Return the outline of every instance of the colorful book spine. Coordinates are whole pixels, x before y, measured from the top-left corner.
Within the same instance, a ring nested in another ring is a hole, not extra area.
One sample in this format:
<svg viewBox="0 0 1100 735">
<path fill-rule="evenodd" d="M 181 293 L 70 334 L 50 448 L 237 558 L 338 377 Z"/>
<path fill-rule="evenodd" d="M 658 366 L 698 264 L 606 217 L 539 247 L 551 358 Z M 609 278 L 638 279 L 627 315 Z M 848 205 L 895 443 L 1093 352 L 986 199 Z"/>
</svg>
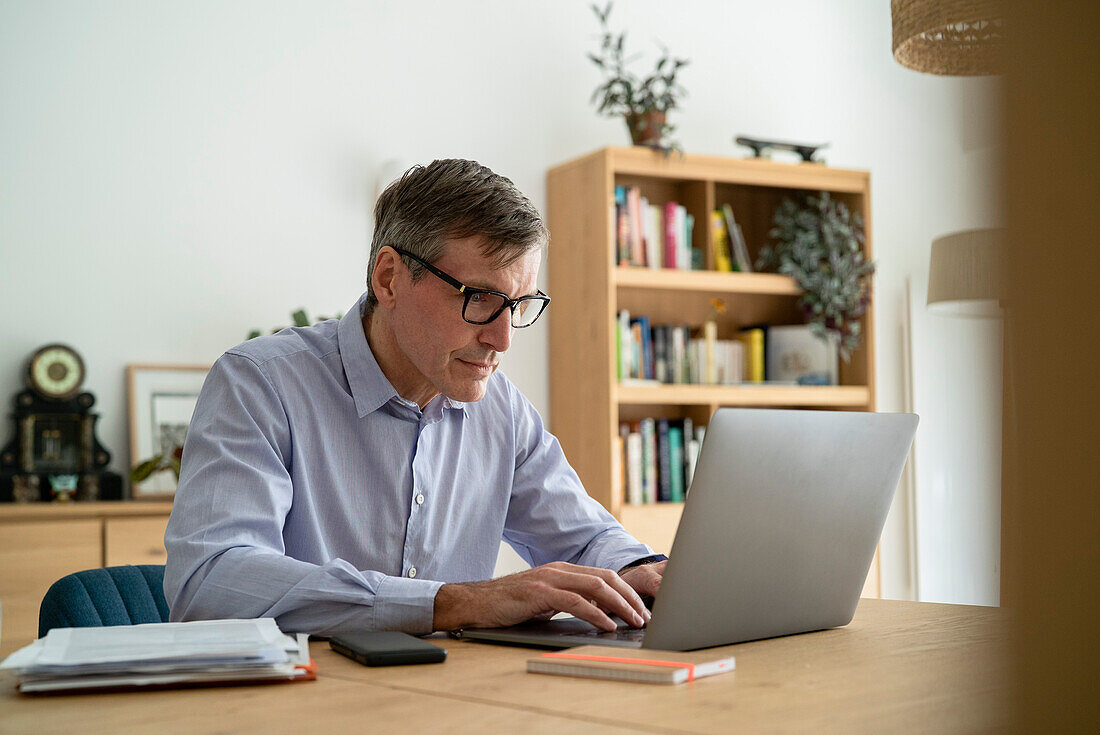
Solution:
<svg viewBox="0 0 1100 735">
<path fill-rule="evenodd" d="M 644 475 L 643 468 L 644 454 L 642 436 L 638 431 L 630 431 L 627 436 L 626 442 L 627 492 L 627 500 L 630 504 L 639 505 L 644 503 L 644 493 L 643 489 Z"/>
<path fill-rule="evenodd" d="M 729 237 L 723 214 L 720 210 L 713 210 L 711 214 L 712 249 L 715 262 L 715 270 L 722 272 L 731 272 L 733 268 L 729 247 Z"/>
<path fill-rule="evenodd" d="M 654 351 L 655 373 L 655 379 L 662 383 L 670 383 L 670 378 L 669 368 L 670 364 L 669 359 L 668 330 L 665 326 L 655 326 L 652 328 Z"/>
<path fill-rule="evenodd" d="M 663 239 L 663 221 L 661 205 L 649 204 L 645 213 L 646 219 L 645 223 L 647 267 L 651 269 L 658 269 L 662 266 L 661 257 L 661 250 Z"/>
<path fill-rule="evenodd" d="M 617 327 L 619 348 L 619 380 L 624 380 L 631 377 L 631 364 L 633 357 L 633 345 L 629 310 L 620 310 Z"/>
<path fill-rule="evenodd" d="M 684 342 L 684 328 L 676 325 L 669 325 L 667 328 L 668 332 L 669 354 L 669 377 L 670 383 L 679 384 L 683 382 Z"/>
<path fill-rule="evenodd" d="M 728 204 L 724 204 L 721 210 L 726 221 L 726 227 L 730 242 L 731 250 L 736 269 L 745 273 L 753 271 L 751 265 L 740 226 L 736 223 L 732 207 Z"/>
<path fill-rule="evenodd" d="M 647 417 L 639 422 L 640 433 L 642 442 L 642 503 L 653 503 L 657 501 L 657 444 L 655 420 Z"/>
<path fill-rule="evenodd" d="M 682 428 L 675 426 L 669 426 L 667 433 L 670 460 L 669 465 L 669 493 L 668 500 L 672 502 L 682 502 L 684 498 L 684 455 L 683 432 Z"/>
<path fill-rule="evenodd" d="M 678 267 L 683 270 L 692 270 L 693 234 L 695 220 L 694 216 L 688 213 L 684 207 L 683 211 L 684 217 L 684 239 L 679 253 L 680 257 Z"/>
<path fill-rule="evenodd" d="M 623 462 L 623 458 L 625 447 L 623 435 L 615 435 L 612 456 L 612 498 L 621 503 L 625 500 L 625 468 Z"/>
<path fill-rule="evenodd" d="M 676 258 L 677 238 L 676 225 L 679 206 L 677 202 L 672 201 L 665 203 L 664 214 L 663 264 L 665 268 L 676 268 Z"/>
<path fill-rule="evenodd" d="M 742 343 L 744 358 L 744 368 L 743 372 L 744 378 L 747 382 L 762 383 L 765 379 L 765 332 L 763 328 L 755 327 L 741 330 L 737 338 Z"/>
<path fill-rule="evenodd" d="M 616 263 L 622 266 L 629 265 L 630 259 L 628 214 L 626 202 L 626 186 L 615 186 L 615 224 L 616 246 Z"/>
<path fill-rule="evenodd" d="M 657 501 L 662 502 L 667 502 L 671 500 L 671 471 L 672 465 L 671 450 L 669 440 L 669 431 L 670 427 L 668 419 L 658 419 L 657 424 L 658 474 L 658 486 Z"/>
<path fill-rule="evenodd" d="M 704 351 L 705 359 L 703 372 L 704 378 L 703 382 L 713 385 L 718 383 L 717 354 L 717 324 L 714 320 L 705 322 L 703 330 L 704 336 Z"/>
<path fill-rule="evenodd" d="M 632 318 L 632 333 L 638 357 L 637 362 L 632 373 L 632 377 L 643 379 L 654 379 L 654 357 L 652 339 L 652 333 L 649 318 L 643 315 Z"/>
</svg>

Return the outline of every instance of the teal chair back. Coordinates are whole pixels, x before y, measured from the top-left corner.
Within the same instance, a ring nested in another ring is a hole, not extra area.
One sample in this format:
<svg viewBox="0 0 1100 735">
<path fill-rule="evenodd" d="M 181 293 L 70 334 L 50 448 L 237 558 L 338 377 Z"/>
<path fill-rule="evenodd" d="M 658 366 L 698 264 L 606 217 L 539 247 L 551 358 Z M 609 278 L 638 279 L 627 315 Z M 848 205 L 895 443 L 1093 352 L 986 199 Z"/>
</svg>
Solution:
<svg viewBox="0 0 1100 735">
<path fill-rule="evenodd" d="M 164 565 L 129 565 L 86 570 L 67 575 L 53 584 L 44 597 L 40 608 L 39 625 L 39 638 L 44 637 L 51 628 L 125 625 L 168 621 L 169 611 L 163 591 Z"/>
</svg>

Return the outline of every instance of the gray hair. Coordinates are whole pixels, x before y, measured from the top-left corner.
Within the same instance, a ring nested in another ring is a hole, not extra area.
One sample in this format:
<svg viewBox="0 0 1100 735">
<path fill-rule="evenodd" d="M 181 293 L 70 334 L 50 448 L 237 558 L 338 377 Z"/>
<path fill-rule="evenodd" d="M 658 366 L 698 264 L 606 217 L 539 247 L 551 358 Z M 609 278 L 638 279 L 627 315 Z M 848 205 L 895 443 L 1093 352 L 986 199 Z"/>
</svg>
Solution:
<svg viewBox="0 0 1100 735">
<path fill-rule="evenodd" d="M 375 224 L 367 271 L 368 294 L 363 307 L 364 316 L 372 313 L 378 299 L 370 289 L 377 254 L 385 246 L 399 247 L 430 263 L 441 257 L 446 240 L 482 236 L 487 242 L 483 255 L 491 260 L 494 268 L 506 267 L 534 249 L 547 246 L 549 239 L 549 231 L 540 213 L 510 180 L 473 161 L 458 159 L 434 160 L 429 166 L 415 165 L 386 188 L 377 200 L 374 217 Z M 402 257 L 415 283 L 427 272 L 418 262 Z"/>
</svg>

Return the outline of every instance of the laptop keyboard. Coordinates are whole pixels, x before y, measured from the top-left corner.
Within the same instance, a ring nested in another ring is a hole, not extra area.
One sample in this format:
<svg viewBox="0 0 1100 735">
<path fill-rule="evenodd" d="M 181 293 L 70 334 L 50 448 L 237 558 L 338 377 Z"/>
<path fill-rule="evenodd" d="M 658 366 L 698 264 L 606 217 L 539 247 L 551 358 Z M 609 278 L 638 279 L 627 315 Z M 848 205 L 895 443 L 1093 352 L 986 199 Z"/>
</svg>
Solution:
<svg viewBox="0 0 1100 735">
<path fill-rule="evenodd" d="M 615 631 L 604 631 L 596 629 L 577 634 L 577 635 L 598 640 L 615 640 L 633 642 L 642 642 L 645 634 L 645 628 L 620 628 Z"/>
</svg>

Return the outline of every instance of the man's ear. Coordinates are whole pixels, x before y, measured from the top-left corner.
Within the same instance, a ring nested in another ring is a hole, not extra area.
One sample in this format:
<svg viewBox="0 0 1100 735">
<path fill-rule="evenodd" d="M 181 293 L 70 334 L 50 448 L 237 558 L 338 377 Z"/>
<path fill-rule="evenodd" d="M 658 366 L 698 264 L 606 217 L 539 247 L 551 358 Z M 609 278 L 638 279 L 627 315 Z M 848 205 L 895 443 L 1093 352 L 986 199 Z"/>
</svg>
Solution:
<svg viewBox="0 0 1100 735">
<path fill-rule="evenodd" d="M 396 300 L 395 283 L 398 277 L 398 273 L 401 267 L 397 253 L 391 248 L 386 247 L 381 249 L 377 255 L 371 278 L 371 291 L 380 306 L 389 309 L 393 308 Z"/>
</svg>

